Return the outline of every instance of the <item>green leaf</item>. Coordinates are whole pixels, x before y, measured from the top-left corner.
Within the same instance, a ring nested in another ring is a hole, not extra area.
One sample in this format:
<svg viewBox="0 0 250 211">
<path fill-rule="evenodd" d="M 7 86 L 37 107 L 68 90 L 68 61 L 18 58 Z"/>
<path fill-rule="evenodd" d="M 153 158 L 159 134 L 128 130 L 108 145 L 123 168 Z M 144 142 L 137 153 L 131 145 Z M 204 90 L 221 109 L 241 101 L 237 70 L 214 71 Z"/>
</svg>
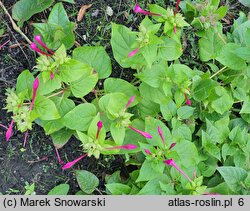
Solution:
<svg viewBox="0 0 250 211">
<path fill-rule="evenodd" d="M 12 11 L 12 15 L 13 19 L 19 22 L 19 26 L 20 25 L 24 24 L 22 23 L 30 19 L 33 15 L 41 12 L 48 8 L 53 4 L 54 0 L 20 0 L 14 5 Z"/>
<path fill-rule="evenodd" d="M 238 1 L 244 5 L 244 6 L 249 7 L 250 7 L 250 3 L 249 0 L 240 0 Z"/>
<path fill-rule="evenodd" d="M 112 69 L 111 65 L 111 61 L 107 53 L 106 52 L 104 47 L 98 46 L 82 46 L 84 47 L 79 47 L 75 49 L 74 49 L 72 58 L 79 61 L 87 64 L 93 68 L 98 74 L 99 79 L 101 79 L 109 77 L 111 73 Z"/>
<path fill-rule="evenodd" d="M 137 60 L 139 59 L 135 56 L 131 57 L 133 58 L 128 58 L 128 54 L 132 51 L 136 49 L 137 46 L 134 47 L 137 37 L 137 33 L 132 31 L 128 28 L 122 25 L 112 23 L 112 27 L 111 44 L 114 57 L 116 60 L 122 67 L 126 68 L 130 67 L 136 63 L 142 63 L 143 65 L 143 61 Z"/>
<path fill-rule="evenodd" d="M 75 3 L 74 0 L 59 0 L 61 1 L 70 3 L 74 4 Z"/>
<path fill-rule="evenodd" d="M 70 59 L 70 60 L 66 62 L 60 66 L 60 71 L 59 73 L 62 80 L 62 81 L 67 83 L 70 82 L 78 80 L 84 76 L 85 74 L 90 72 L 91 71 L 91 67 L 88 65 L 72 59 Z"/>
<path fill-rule="evenodd" d="M 248 100 L 245 100 L 241 109 L 240 113 L 246 114 L 250 114 L 250 98 L 246 99 Z"/>
<path fill-rule="evenodd" d="M 160 64 L 156 64 L 151 67 L 148 67 L 142 70 L 144 71 L 140 72 L 136 75 L 141 81 L 146 83 L 150 86 L 156 88 L 160 87 L 162 85 L 164 78 L 165 80 L 165 75 L 166 67 L 164 63 L 158 63 Z"/>
<path fill-rule="evenodd" d="M 177 111 L 177 107 L 175 103 L 173 103 L 175 102 L 171 100 L 168 104 L 162 105 L 160 105 L 160 108 L 162 115 L 166 121 L 170 121 L 171 120 L 174 115 L 175 117 L 175 115 Z"/>
<path fill-rule="evenodd" d="M 249 63 L 250 61 L 250 47 L 239 47 L 241 48 L 237 48 L 235 51 L 236 55 L 242 59 Z"/>
<path fill-rule="evenodd" d="M 74 43 L 75 39 L 73 31 L 75 26 L 75 23 L 69 21 L 67 14 L 62 4 L 63 3 L 57 3 L 53 8 L 48 18 L 48 22 L 46 23 L 34 23 L 33 25 L 35 28 L 34 34 L 41 34 L 43 38 L 43 40 L 49 48 L 53 49 L 57 49 L 58 48 L 63 44 L 68 49 L 72 47 Z"/>
<path fill-rule="evenodd" d="M 246 64 L 245 60 L 239 57 L 235 52 L 240 46 L 234 43 L 227 43 L 221 50 L 219 54 L 216 58 L 219 62 L 225 66 L 226 66 L 234 70 L 242 70 L 246 68 L 247 67 Z"/>
<path fill-rule="evenodd" d="M 141 83 L 139 89 L 142 97 L 146 99 L 147 100 L 149 100 L 159 104 L 167 104 L 171 99 L 171 97 L 165 95 L 163 91 L 163 90 L 156 88 L 150 86 L 145 83 Z"/>
<path fill-rule="evenodd" d="M 217 169 L 222 176 L 229 187 L 230 189 L 236 193 L 238 193 L 242 188 L 241 183 L 246 179 L 248 174 L 247 173 L 244 169 L 237 167 L 228 166 L 224 166 L 222 167 L 218 167 Z"/>
<path fill-rule="evenodd" d="M 160 105 L 151 101 L 144 99 L 143 98 L 138 106 L 139 113 L 143 119 L 144 118 L 147 116 L 153 116 L 153 117 L 157 115 L 160 111 Z"/>
<path fill-rule="evenodd" d="M 70 88 L 70 89 L 75 97 L 81 98 L 83 97 L 92 91 L 96 85 L 96 84 L 98 80 L 98 74 L 91 74 L 89 75 L 85 75 L 80 79 L 71 83 Z"/>
<path fill-rule="evenodd" d="M 181 44 L 175 40 L 171 38 L 164 37 L 162 38 L 165 43 L 161 45 L 159 45 L 159 52 L 158 50 L 159 58 L 160 56 L 163 60 L 172 61 L 178 59 L 182 54 L 183 53 Z"/>
<path fill-rule="evenodd" d="M 202 101 L 206 99 L 214 89 L 217 85 L 218 84 L 214 81 L 210 79 L 203 79 L 196 81 L 195 82 L 193 85 L 193 91 L 192 91 L 194 99 L 197 101 Z"/>
<path fill-rule="evenodd" d="M 52 79 L 46 81 L 46 83 L 43 79 L 43 78 L 41 73 L 38 77 L 39 79 L 39 86 L 38 93 L 42 95 L 46 95 L 56 90 L 57 89 L 61 88 L 61 82 L 60 78 L 56 73 L 53 80 L 50 80 Z M 44 72 L 43 74 L 51 74 L 48 72 Z"/>
<path fill-rule="evenodd" d="M 125 136 L 125 128 L 116 124 L 117 123 L 113 122 L 110 127 L 110 131 L 114 141 L 118 146 L 121 146 L 123 143 Z"/>
<path fill-rule="evenodd" d="M 107 184 L 105 185 L 108 190 L 110 191 L 112 195 L 128 195 L 130 192 L 131 191 L 131 187 L 130 187 L 127 185 L 119 183 L 110 183 L 112 184 Z"/>
<path fill-rule="evenodd" d="M 225 45 L 222 39 L 220 38 L 224 36 L 223 35 L 222 32 L 218 32 L 222 30 L 211 28 L 210 28 L 206 30 L 205 33 L 202 37 L 198 42 L 200 58 L 203 61 L 208 61 L 212 59 L 215 59 L 219 53 L 221 49 Z"/>
<path fill-rule="evenodd" d="M 38 114 L 40 119 L 43 120 L 50 120 L 59 119 L 60 117 L 60 115 L 55 104 L 52 100 L 47 98 L 43 96 L 37 96 L 35 100 L 34 107 L 32 112 L 36 113 Z"/>
<path fill-rule="evenodd" d="M 77 169 L 76 174 L 77 181 L 82 191 L 88 194 L 91 194 L 99 184 L 99 179 L 93 174 L 92 173 L 85 170 L 78 170 Z"/>
<path fill-rule="evenodd" d="M 219 160 L 221 159 L 220 148 L 217 146 L 216 145 L 209 135 L 206 132 L 202 131 L 202 145 L 207 152 L 214 157 Z"/>
<path fill-rule="evenodd" d="M 131 105 L 131 107 L 137 104 L 140 98 L 140 95 L 138 89 L 130 83 L 122 79 L 116 78 L 109 78 L 105 80 L 104 85 L 104 91 L 107 93 L 117 92 L 124 93 L 129 98 L 133 97 L 131 96 L 136 96 L 136 97 L 134 101 Z"/>
<path fill-rule="evenodd" d="M 58 149 L 63 147 L 69 140 L 74 133 L 73 131 L 65 128 L 62 129 L 51 134 L 52 139 L 53 143 L 54 144 L 57 149 L 58 147 Z"/>
<path fill-rule="evenodd" d="M 31 98 L 32 94 L 32 89 L 34 81 L 35 80 L 34 77 L 29 70 L 25 70 L 18 76 L 16 86 L 16 93 L 18 94 L 26 90 L 28 90 L 29 95 Z"/>
<path fill-rule="evenodd" d="M 215 88 L 215 92 L 219 97 L 219 98 L 213 101 L 212 100 L 211 107 L 218 113 L 223 114 L 225 112 L 230 110 L 231 109 L 234 102 L 232 97 L 229 94 L 226 89 L 220 86 L 219 86 Z"/>
<path fill-rule="evenodd" d="M 136 181 L 137 182 L 145 181 L 149 181 L 162 175 L 164 168 L 160 169 L 162 170 L 161 172 L 157 172 L 153 167 L 152 165 L 154 165 L 154 162 L 147 160 L 145 160 L 142 165 L 140 170 L 139 175 Z M 165 167 L 164 165 L 163 167 Z"/>
<path fill-rule="evenodd" d="M 69 191 L 69 185 L 67 184 L 61 184 L 57 186 L 53 188 L 53 189 L 49 191 L 48 195 L 67 195 Z"/>
<path fill-rule="evenodd" d="M 93 119 L 96 115 L 96 109 L 94 105 L 89 103 L 85 103 L 75 107 L 74 109 L 69 112 L 63 117 L 63 121 L 64 125 L 70 129 L 75 130 L 83 131 L 87 131 L 89 125 Z"/>
<path fill-rule="evenodd" d="M 193 115 L 195 108 L 188 106 L 183 106 L 177 110 L 177 114 L 180 119 L 187 119 L 191 117 Z"/>
</svg>

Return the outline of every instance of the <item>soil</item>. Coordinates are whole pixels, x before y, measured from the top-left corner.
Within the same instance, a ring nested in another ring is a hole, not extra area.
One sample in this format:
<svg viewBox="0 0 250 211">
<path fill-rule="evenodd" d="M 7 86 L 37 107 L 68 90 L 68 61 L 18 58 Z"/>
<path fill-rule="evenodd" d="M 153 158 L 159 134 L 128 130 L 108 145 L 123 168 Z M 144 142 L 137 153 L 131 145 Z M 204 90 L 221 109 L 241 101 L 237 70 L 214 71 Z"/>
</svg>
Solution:
<svg viewBox="0 0 250 211">
<path fill-rule="evenodd" d="M 30 184 L 35 183 L 35 190 L 36 194 L 47 194 L 50 189 L 59 184 L 67 182 L 70 186 L 70 194 L 74 194 L 80 190 L 75 177 L 74 173 L 76 169 L 88 170 L 97 176 L 100 180 L 100 184 L 94 194 L 105 194 L 105 188 L 104 184 L 106 176 L 118 170 L 124 172 L 128 172 L 124 164 L 123 158 L 119 156 L 103 156 L 98 160 L 91 158 L 85 158 L 77 164 L 71 170 L 63 171 L 57 160 L 55 150 L 50 137 L 45 135 L 41 127 L 34 125 L 32 132 L 29 133 L 27 145 L 24 150 L 22 145 L 24 134 L 15 131 L 9 142 L 5 142 L 5 130 L 0 127 L 0 193 L 5 194 L 25 194 L 25 181 Z M 112 60 L 113 71 L 111 77 L 121 78 L 131 82 L 133 78 L 134 71 L 129 69 L 123 69 L 117 64 L 112 56 L 111 47 L 109 43 L 110 37 L 110 26 L 111 22 L 122 23 L 133 29 L 137 28 L 140 19 L 130 21 L 125 14 L 130 14 L 134 5 L 134 0 L 75 0 L 75 4 L 63 3 L 71 21 L 75 22 L 78 11 L 82 5 L 93 3 L 92 7 L 81 22 L 77 24 L 76 33 L 76 43 L 83 45 L 92 45 L 99 44 L 105 47 Z M 0 45 L 9 41 L 4 47 L 0 48 L 0 123 L 4 125 L 8 125 L 10 121 L 10 115 L 3 109 L 5 106 L 5 89 L 15 86 L 16 78 L 23 70 L 27 69 L 31 70 L 35 64 L 36 54 L 30 50 L 26 42 L 21 35 L 15 32 L 12 27 L 7 16 L 0 9 L 0 28 L 4 26 L 5 30 L 4 35 L 0 36 Z M 79 141 L 73 138 L 59 151 L 61 157 L 65 162 L 70 161 L 78 157 L 83 154 Z M 23 26 L 22 30 L 31 40 L 33 36 L 32 22 L 41 22 L 47 19 L 49 13 L 49 9 L 42 13 L 34 16 L 27 22 Z M 188 52 L 192 45 L 192 42 L 188 41 L 182 62 L 189 61 L 199 62 L 197 48 L 192 53 Z M 165 4 L 171 5 L 174 1 L 161 1 L 145 0 L 141 3 L 157 3 L 162 6 Z M 10 13 L 13 6 L 17 0 L 2 1 Z M 232 11 L 241 9 L 245 10 L 247 9 L 236 3 L 238 1 L 231 1 Z M 104 13 L 108 5 L 114 10 L 114 15 L 110 18 Z M 91 14 L 98 9 L 99 13 L 97 17 L 92 17 Z"/>
</svg>

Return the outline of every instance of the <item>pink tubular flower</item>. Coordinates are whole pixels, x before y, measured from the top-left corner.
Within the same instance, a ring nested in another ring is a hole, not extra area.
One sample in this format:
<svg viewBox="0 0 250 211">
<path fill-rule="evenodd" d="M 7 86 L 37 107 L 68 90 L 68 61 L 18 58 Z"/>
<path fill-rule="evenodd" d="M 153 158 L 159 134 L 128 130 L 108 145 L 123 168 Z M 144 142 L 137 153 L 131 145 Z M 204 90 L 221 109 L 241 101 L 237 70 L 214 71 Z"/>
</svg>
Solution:
<svg viewBox="0 0 250 211">
<path fill-rule="evenodd" d="M 34 103 L 36 96 L 37 90 L 39 86 L 39 80 L 40 79 L 36 78 L 33 84 L 33 88 L 32 99 L 30 106 L 29 110 L 30 109 L 31 111 L 34 105 Z"/>
<path fill-rule="evenodd" d="M 51 70 L 50 75 L 50 79 L 53 80 L 55 76 L 53 72 Z"/>
<path fill-rule="evenodd" d="M 180 0 L 177 0 L 176 7 L 174 13 L 174 15 L 176 15 L 178 11 L 180 2 Z"/>
<path fill-rule="evenodd" d="M 188 98 L 186 93 L 184 93 L 184 96 L 186 101 L 186 105 L 191 106 L 192 104 L 191 100 Z"/>
<path fill-rule="evenodd" d="M 132 96 L 129 100 L 125 107 L 125 109 L 126 111 L 131 104 L 132 104 L 135 99 L 135 96 Z"/>
<path fill-rule="evenodd" d="M 53 56 L 51 54 L 44 52 L 37 47 L 36 43 L 32 42 L 30 45 L 30 48 L 35 51 L 43 55 L 49 56 Z"/>
<path fill-rule="evenodd" d="M 129 58 L 135 55 L 140 49 L 141 48 L 137 48 L 135 49 L 128 54 L 128 58 Z"/>
<path fill-rule="evenodd" d="M 72 161 L 65 164 L 62 168 L 64 170 L 70 168 L 82 159 L 87 156 L 87 154 L 83 154 L 83 155 L 76 159 Z"/>
<path fill-rule="evenodd" d="M 137 146 L 132 144 L 126 144 L 128 145 L 116 146 L 107 148 L 105 149 L 112 150 L 119 149 L 132 150 L 137 148 Z"/>
<path fill-rule="evenodd" d="M 146 138 L 151 139 L 152 137 L 149 133 L 141 131 L 131 126 L 128 126 L 129 128 L 138 133 Z"/>
<path fill-rule="evenodd" d="M 149 151 L 151 150 L 145 149 L 144 149 L 145 153 L 149 155 L 151 155 L 153 154 Z"/>
<path fill-rule="evenodd" d="M 98 139 L 100 131 L 103 126 L 103 125 L 102 121 L 98 121 L 97 125 L 98 129 L 96 135 L 96 139 Z"/>
<path fill-rule="evenodd" d="M 6 139 L 6 141 L 9 141 L 10 137 L 11 137 L 13 128 L 14 121 L 13 118 L 9 126 L 5 135 Z"/>
<path fill-rule="evenodd" d="M 43 43 L 43 42 L 40 35 L 36 35 L 34 38 L 34 40 L 35 40 L 45 49 L 50 53 L 53 55 L 55 53 L 44 44 L 46 43 Z"/>
<path fill-rule="evenodd" d="M 187 174 L 184 173 L 176 164 L 173 159 L 168 159 L 170 160 L 165 160 L 164 163 L 173 167 L 178 171 L 190 182 L 192 182 L 192 181 Z"/>
<path fill-rule="evenodd" d="M 175 142 L 171 144 L 169 148 L 169 150 L 173 148 L 174 146 L 175 148 L 176 143 Z"/>
<path fill-rule="evenodd" d="M 161 16 L 161 14 L 153 13 L 152 13 L 148 11 L 143 10 L 139 5 L 137 2 L 134 8 L 134 12 L 136 13 L 140 13 L 144 15 L 160 16 Z"/>
<path fill-rule="evenodd" d="M 158 133 L 160 136 L 163 143 L 165 144 L 165 140 L 163 136 L 162 130 L 161 129 L 159 125 L 158 127 Z"/>
</svg>

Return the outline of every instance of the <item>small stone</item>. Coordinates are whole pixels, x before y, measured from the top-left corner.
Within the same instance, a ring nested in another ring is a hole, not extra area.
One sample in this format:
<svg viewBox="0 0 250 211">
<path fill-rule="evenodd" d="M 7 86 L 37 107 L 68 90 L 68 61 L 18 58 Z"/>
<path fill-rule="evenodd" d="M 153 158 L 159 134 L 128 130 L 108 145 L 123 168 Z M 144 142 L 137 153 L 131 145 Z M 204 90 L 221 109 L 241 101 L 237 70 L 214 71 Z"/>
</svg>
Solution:
<svg viewBox="0 0 250 211">
<path fill-rule="evenodd" d="M 109 6 L 107 6 L 106 10 L 106 14 L 109 16 L 113 16 L 114 13 L 112 8 Z"/>
</svg>

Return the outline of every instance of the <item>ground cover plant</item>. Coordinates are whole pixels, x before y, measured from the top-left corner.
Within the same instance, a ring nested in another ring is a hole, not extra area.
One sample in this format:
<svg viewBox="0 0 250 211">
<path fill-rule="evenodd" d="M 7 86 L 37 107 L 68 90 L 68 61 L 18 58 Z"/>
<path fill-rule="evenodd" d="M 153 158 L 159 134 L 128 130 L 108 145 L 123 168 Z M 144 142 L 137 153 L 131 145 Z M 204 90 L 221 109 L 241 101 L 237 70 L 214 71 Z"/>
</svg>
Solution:
<svg viewBox="0 0 250 211">
<path fill-rule="evenodd" d="M 2 12 L 9 18 L 10 22 L 3 22 L 1 30 L 4 38 L 6 31 L 11 31 L 13 38 L 23 39 L 23 44 L 18 43 L 21 54 L 28 62 L 23 68 L 18 68 L 18 73 L 13 73 L 16 80 L 10 82 L 3 69 L 1 81 L 1 142 L 1 165 L 6 166 L 1 173 L 2 177 L 0 181 L 6 189 L 0 190 L 4 194 L 16 193 L 21 194 L 111 194 L 115 195 L 128 194 L 174 195 L 179 194 L 195 195 L 226 194 L 250 194 L 250 69 L 250 34 L 249 5 L 247 1 L 238 2 L 213 0 L 199 1 L 128 1 L 106 2 L 106 9 L 95 3 L 87 5 L 84 1 L 57 1 L 49 0 L 39 1 L 21 0 L 14 2 L 10 16 L 6 3 L 1 2 Z M 1 50 L 7 49 L 10 39 L 1 44 Z M 7 58 L 1 51 L 1 61 L 5 65 Z M 95 21 L 96 31 L 85 31 L 82 35 L 82 28 L 92 30 Z M 23 184 L 16 184 L 20 176 Z M 11 56 L 9 64 L 16 62 Z M 10 44 L 11 51 L 17 47 Z M 10 164 L 13 168 L 6 171 Z M 11 27 L 17 32 L 12 32 Z"/>
</svg>

